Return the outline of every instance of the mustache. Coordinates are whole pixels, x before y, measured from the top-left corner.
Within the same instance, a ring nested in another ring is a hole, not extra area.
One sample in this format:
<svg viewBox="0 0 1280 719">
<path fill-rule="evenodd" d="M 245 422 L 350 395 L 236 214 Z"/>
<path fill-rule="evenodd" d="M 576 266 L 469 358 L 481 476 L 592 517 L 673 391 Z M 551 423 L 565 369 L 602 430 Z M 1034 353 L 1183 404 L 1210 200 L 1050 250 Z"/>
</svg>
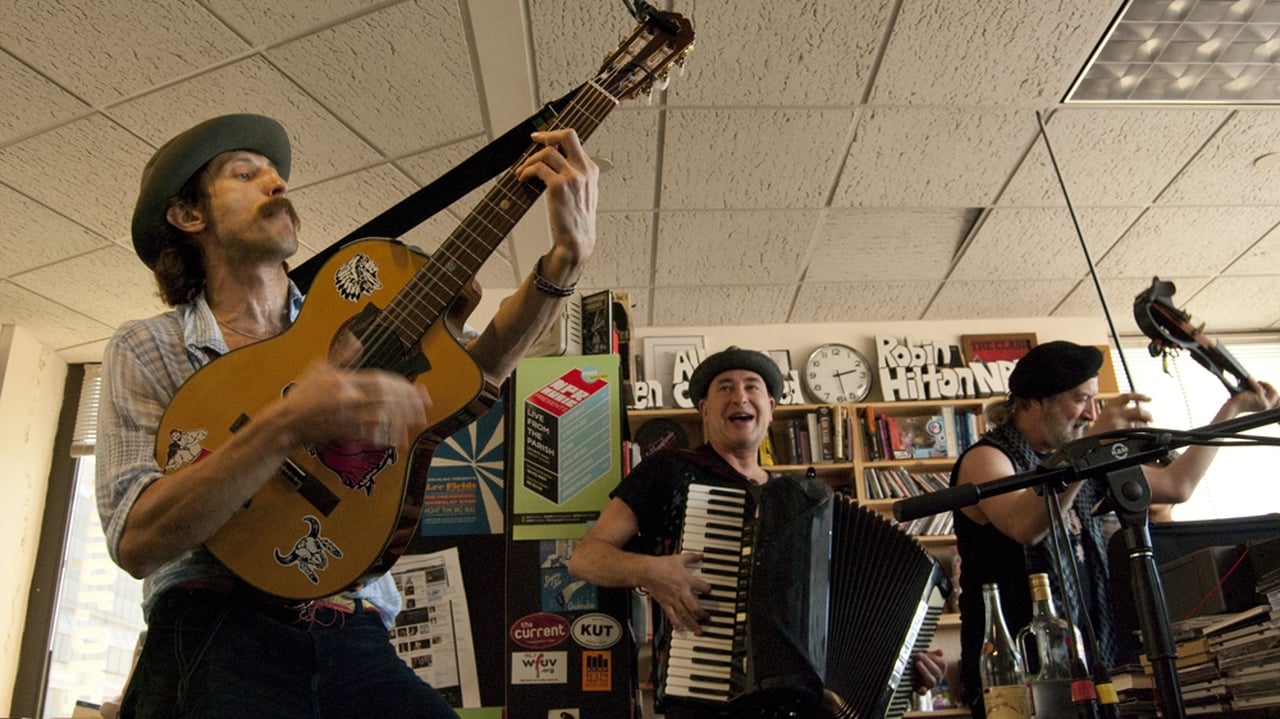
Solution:
<svg viewBox="0 0 1280 719">
<path fill-rule="evenodd" d="M 283 211 L 287 213 L 296 232 L 301 228 L 301 221 L 291 201 L 285 197 L 273 197 L 262 205 L 259 210 L 259 215 L 262 219 L 266 219 L 278 212 Z"/>
</svg>

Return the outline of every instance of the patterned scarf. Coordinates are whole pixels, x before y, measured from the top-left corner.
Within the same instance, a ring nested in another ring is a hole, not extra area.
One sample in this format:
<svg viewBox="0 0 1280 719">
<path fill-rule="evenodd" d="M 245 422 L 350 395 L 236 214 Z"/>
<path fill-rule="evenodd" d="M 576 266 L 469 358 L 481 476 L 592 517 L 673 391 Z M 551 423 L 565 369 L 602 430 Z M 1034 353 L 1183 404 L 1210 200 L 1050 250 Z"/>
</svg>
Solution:
<svg viewBox="0 0 1280 719">
<path fill-rule="evenodd" d="M 1054 586 L 1061 588 L 1068 609 L 1088 640 L 1084 622 L 1091 622 L 1104 668 L 1112 668 L 1116 654 L 1115 628 L 1110 610 L 1111 602 L 1108 558 L 1101 523 L 1091 512 L 1104 495 L 1105 482 L 1091 479 L 1084 481 L 1072 504 L 1063 514 L 1071 551 L 1064 557 L 1055 557 L 1051 539 L 1047 538 L 1036 545 L 1024 547 L 1028 572 L 1048 571 Z M 1033 449 L 1025 437 L 1009 423 L 991 430 L 984 437 L 1011 458 L 1017 473 L 1034 470 L 1045 457 Z M 1068 563 L 1073 560 L 1081 581 L 1078 585 Z"/>
</svg>

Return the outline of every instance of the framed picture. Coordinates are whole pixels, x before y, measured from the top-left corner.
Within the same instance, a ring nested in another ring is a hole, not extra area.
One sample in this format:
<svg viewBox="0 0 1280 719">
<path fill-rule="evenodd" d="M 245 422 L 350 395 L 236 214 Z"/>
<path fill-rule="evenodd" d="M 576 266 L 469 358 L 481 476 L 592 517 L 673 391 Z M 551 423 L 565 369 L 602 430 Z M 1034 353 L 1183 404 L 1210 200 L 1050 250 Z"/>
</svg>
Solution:
<svg viewBox="0 0 1280 719">
<path fill-rule="evenodd" d="M 1013 361 L 1019 359 L 1037 344 L 1036 333 L 1009 333 L 1005 334 L 962 335 L 960 339 L 965 362 L 993 362 L 1002 360 Z"/>
<path fill-rule="evenodd" d="M 791 366 L 790 351 L 785 348 L 780 350 L 768 350 L 767 352 L 777 365 L 781 373 L 784 378 L 788 376 L 792 368 Z"/>
<path fill-rule="evenodd" d="M 656 383 L 662 392 L 661 407 L 678 407 L 672 392 L 674 371 L 676 364 L 676 354 L 682 351 L 691 352 L 690 357 L 701 357 L 704 350 L 703 336 L 672 336 L 670 337 L 644 337 L 644 378 L 647 382 Z"/>
</svg>

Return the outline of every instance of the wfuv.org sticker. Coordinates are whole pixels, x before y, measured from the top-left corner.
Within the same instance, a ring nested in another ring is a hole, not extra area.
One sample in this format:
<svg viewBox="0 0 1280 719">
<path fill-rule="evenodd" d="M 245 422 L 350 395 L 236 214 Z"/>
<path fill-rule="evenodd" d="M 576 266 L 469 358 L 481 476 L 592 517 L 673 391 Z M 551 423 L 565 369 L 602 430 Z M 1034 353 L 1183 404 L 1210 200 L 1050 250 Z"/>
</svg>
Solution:
<svg viewBox="0 0 1280 719">
<path fill-rule="evenodd" d="M 525 652 L 512 654 L 511 680 L 513 684 L 567 684 L 567 652 Z"/>
</svg>

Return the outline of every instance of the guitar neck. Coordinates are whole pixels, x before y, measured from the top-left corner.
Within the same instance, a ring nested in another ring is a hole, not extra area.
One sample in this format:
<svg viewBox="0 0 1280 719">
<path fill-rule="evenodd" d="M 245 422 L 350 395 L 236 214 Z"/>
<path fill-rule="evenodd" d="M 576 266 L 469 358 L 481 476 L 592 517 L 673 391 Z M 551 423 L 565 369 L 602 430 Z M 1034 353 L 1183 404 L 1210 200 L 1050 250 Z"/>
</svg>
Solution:
<svg viewBox="0 0 1280 719">
<path fill-rule="evenodd" d="M 515 176 L 514 167 L 499 176 L 494 186 L 382 313 L 380 320 L 408 344 L 416 342 L 443 315 L 488 258 L 542 193 L 544 185 L 537 181 L 522 181 Z M 563 113 L 550 121 L 546 130 L 573 128 L 584 143 L 617 104 L 617 100 L 592 82 L 584 85 L 570 101 Z M 521 161 L 540 149 L 542 145 L 532 145 Z"/>
</svg>

